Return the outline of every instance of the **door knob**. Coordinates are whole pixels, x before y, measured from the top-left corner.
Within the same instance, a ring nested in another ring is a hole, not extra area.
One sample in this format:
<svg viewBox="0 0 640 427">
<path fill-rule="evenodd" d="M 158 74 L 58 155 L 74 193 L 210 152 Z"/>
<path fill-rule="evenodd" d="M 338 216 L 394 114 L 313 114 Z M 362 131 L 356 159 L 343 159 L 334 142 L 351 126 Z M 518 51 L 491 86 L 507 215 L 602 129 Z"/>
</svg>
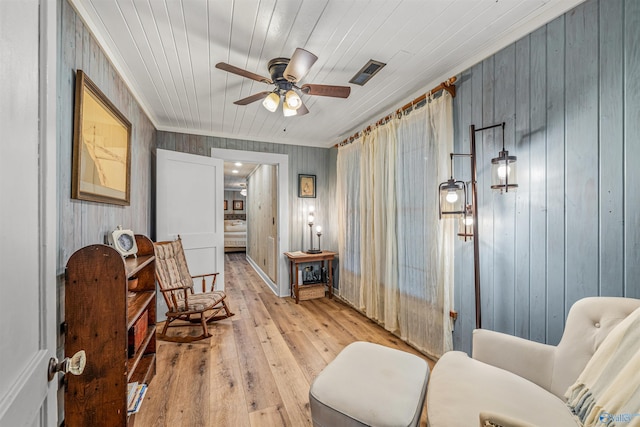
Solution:
<svg viewBox="0 0 640 427">
<path fill-rule="evenodd" d="M 84 370 L 86 363 L 86 354 L 84 350 L 80 350 L 71 357 L 72 358 L 66 357 L 60 363 L 55 357 L 50 359 L 48 370 L 48 380 L 51 381 L 57 372 L 70 373 L 74 375 L 80 375 Z"/>
</svg>

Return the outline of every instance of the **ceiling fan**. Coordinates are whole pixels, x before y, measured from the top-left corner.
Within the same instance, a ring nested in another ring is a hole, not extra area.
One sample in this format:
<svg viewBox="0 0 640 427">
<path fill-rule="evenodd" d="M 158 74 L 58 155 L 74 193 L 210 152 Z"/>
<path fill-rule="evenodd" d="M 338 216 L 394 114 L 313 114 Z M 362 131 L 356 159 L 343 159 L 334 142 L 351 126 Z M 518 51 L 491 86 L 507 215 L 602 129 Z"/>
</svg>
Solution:
<svg viewBox="0 0 640 427">
<path fill-rule="evenodd" d="M 259 100 L 263 100 L 263 106 L 271 112 L 275 112 L 282 98 L 283 100 L 283 116 L 300 116 L 308 113 L 309 111 L 302 101 L 298 92 L 308 95 L 336 97 L 341 98 L 347 98 L 350 93 L 350 86 L 340 86 L 313 84 L 305 84 L 300 87 L 296 85 L 307 73 L 318 57 L 312 53 L 297 47 L 291 58 L 275 58 L 269 61 L 268 68 L 271 78 L 265 77 L 220 61 L 215 67 L 219 69 L 257 81 L 276 86 L 272 91 L 264 91 L 236 101 L 235 105 L 247 105 Z"/>
</svg>

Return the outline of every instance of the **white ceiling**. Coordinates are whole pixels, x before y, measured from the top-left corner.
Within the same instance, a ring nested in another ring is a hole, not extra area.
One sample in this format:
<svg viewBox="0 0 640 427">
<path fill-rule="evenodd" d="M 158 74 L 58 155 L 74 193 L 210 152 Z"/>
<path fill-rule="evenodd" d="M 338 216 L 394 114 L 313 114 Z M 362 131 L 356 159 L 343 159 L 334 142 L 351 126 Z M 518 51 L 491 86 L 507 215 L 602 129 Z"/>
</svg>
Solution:
<svg viewBox="0 0 640 427">
<path fill-rule="evenodd" d="M 328 147 L 363 128 L 446 79 L 461 72 L 568 10 L 584 0 L 211 0 L 71 0 L 72 4 L 92 31 L 157 128 L 163 130 L 290 144 Z M 271 86 L 216 69 L 215 63 L 225 62 L 269 78 L 267 62 L 274 57 L 290 57 L 298 46 L 320 57 L 300 84 L 309 83 L 352 86 L 349 99 L 301 95 L 310 112 L 306 116 L 283 118 L 281 109 L 271 114 L 259 102 L 237 107 L 232 102 L 258 92 L 271 90 Z M 370 58 L 388 64 L 364 87 L 347 83 Z"/>
</svg>

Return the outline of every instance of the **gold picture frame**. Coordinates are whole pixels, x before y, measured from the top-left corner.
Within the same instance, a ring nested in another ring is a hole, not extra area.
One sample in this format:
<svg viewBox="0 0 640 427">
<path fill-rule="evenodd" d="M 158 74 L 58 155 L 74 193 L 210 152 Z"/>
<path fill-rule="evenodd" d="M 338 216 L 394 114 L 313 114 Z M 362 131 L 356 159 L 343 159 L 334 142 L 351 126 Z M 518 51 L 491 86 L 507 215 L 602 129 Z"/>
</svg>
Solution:
<svg viewBox="0 0 640 427">
<path fill-rule="evenodd" d="M 130 201 L 131 137 L 131 124 L 126 118 L 109 100 L 82 70 L 77 70 L 76 77 L 74 119 L 73 162 L 72 177 L 72 198 L 82 200 L 128 206 Z"/>
<path fill-rule="evenodd" d="M 224 210 L 227 211 L 228 209 L 228 200 L 224 200 Z"/>
<path fill-rule="evenodd" d="M 233 210 L 244 210 L 244 204 L 243 200 L 233 200 Z"/>
</svg>

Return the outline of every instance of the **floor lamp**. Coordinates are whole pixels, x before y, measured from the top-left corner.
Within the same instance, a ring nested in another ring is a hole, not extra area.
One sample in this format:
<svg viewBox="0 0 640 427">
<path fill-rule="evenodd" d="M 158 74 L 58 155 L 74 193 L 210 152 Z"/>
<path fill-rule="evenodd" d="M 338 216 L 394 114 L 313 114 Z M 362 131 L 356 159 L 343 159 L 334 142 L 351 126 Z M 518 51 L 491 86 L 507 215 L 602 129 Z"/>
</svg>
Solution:
<svg viewBox="0 0 640 427">
<path fill-rule="evenodd" d="M 474 247 L 474 280 L 476 329 L 482 328 L 481 315 L 481 302 L 479 236 L 477 181 L 477 168 L 476 133 L 499 127 L 502 127 L 502 149 L 497 157 L 492 159 L 492 189 L 501 192 L 513 191 L 517 188 L 515 164 L 517 160 L 516 156 L 510 156 L 504 145 L 504 134 L 505 122 L 476 129 L 474 124 L 470 125 L 470 138 L 471 152 L 468 154 L 450 153 L 451 165 L 451 177 L 447 182 L 440 184 L 439 190 L 440 194 L 439 200 L 440 218 L 461 218 L 459 236 L 464 240 L 472 239 Z M 471 164 L 471 205 L 467 204 L 466 185 L 463 181 L 456 181 L 453 175 L 453 158 L 457 156 L 469 157 Z M 472 219 L 472 232 L 470 232 L 468 218 L 471 213 Z"/>
</svg>

